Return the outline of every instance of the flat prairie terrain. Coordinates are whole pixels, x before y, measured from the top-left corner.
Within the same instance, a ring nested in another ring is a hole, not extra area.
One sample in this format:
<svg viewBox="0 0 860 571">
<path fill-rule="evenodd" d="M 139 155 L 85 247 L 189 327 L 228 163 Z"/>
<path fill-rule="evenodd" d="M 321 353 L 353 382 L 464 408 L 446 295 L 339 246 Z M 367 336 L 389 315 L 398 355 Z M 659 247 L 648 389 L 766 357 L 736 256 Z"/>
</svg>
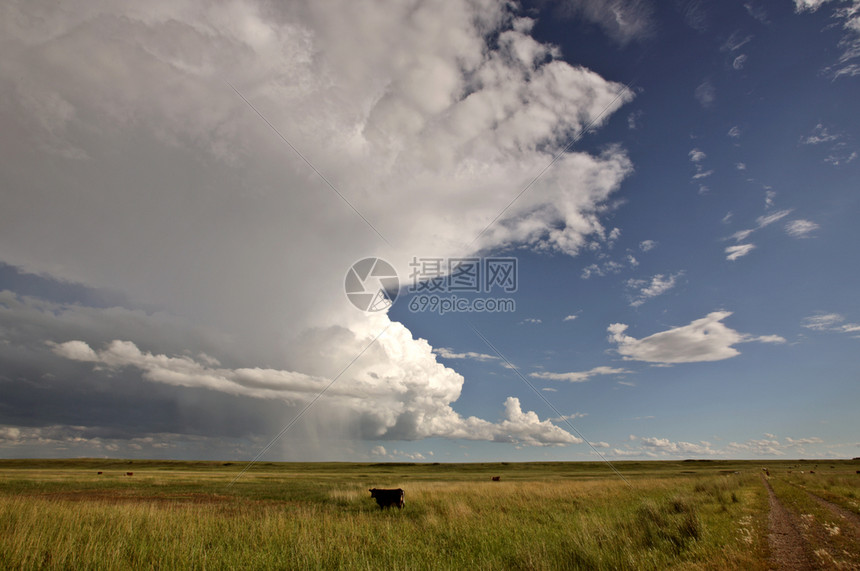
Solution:
<svg viewBox="0 0 860 571">
<path fill-rule="evenodd" d="M 860 569 L 860 461 L 699 461 L 614 463 L 624 480 L 602 463 L 365 464 L 347 463 L 257 463 L 235 480 L 245 463 L 82 459 L 78 460 L 0 460 L 0 569 L 250 568 L 309 569 L 351 568 L 388 569 Z M 405 489 L 405 508 L 380 510 L 367 491 L 372 487 Z"/>
</svg>

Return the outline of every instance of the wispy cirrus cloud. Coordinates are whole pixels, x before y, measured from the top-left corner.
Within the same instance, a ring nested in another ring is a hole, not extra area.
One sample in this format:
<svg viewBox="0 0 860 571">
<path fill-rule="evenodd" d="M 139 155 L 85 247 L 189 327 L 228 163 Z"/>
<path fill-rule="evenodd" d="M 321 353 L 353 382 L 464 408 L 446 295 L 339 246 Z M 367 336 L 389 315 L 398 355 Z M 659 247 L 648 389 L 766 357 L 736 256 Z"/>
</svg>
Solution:
<svg viewBox="0 0 860 571">
<path fill-rule="evenodd" d="M 860 333 L 860 324 L 854 323 L 842 323 L 846 320 L 841 314 L 835 313 L 819 313 L 802 319 L 801 325 L 806 328 L 816 331 L 823 332 Z"/>
<path fill-rule="evenodd" d="M 725 249 L 726 259 L 730 261 L 734 261 L 750 253 L 755 248 L 755 244 L 737 244 L 739 245 L 730 246 Z"/>
<path fill-rule="evenodd" d="M 708 109 L 712 107 L 716 100 L 716 89 L 710 79 L 706 79 L 698 85 L 694 92 L 694 96 L 703 108 Z"/>
<path fill-rule="evenodd" d="M 756 220 L 756 227 L 737 231 L 727 238 L 732 239 L 738 242 L 746 241 L 753 233 L 772 224 L 781 220 L 791 214 L 792 208 L 783 210 L 760 216 Z M 733 261 L 750 253 L 756 246 L 751 243 L 732 245 L 725 248 L 726 260 Z M 768 190 L 766 196 L 766 207 L 773 204 L 773 197 L 772 190 Z"/>
<path fill-rule="evenodd" d="M 695 182 L 710 176 L 716 172 L 712 169 L 706 169 L 703 163 L 707 156 L 706 153 L 697 148 L 693 148 L 688 154 L 690 160 L 695 167 L 696 172 L 692 176 L 691 181 Z M 704 194 L 708 192 L 708 187 L 701 185 L 699 187 L 699 193 Z"/>
<path fill-rule="evenodd" d="M 850 77 L 860 75 L 860 35 L 860 0 L 841 0 L 833 10 L 830 16 L 842 26 L 844 33 L 838 45 L 842 52 L 835 63 L 827 67 L 823 71 L 835 79 L 845 76 Z M 829 4 L 832 0 L 795 0 L 795 8 L 798 13 L 816 11 L 824 5 Z"/>
<path fill-rule="evenodd" d="M 757 228 L 763 228 L 780 220 L 792 213 L 793 209 L 786 209 L 768 215 L 764 215 L 760 216 L 756 219 Z"/>
<path fill-rule="evenodd" d="M 812 232 L 813 232 L 821 227 L 816 223 L 808 220 L 800 219 L 794 220 L 786 224 L 785 229 L 790 236 L 797 238 L 808 238 Z"/>
<path fill-rule="evenodd" d="M 559 4 L 562 14 L 569 16 L 581 17 L 598 25 L 612 39 L 622 45 L 645 39 L 653 35 L 655 24 L 653 17 L 654 10 L 650 0 L 565 0 Z"/>
<path fill-rule="evenodd" d="M 801 144 L 814 146 L 823 145 L 828 149 L 827 155 L 823 161 L 834 166 L 838 166 L 853 162 L 857 158 L 858 154 L 856 146 L 852 144 L 852 139 L 843 133 L 837 133 L 831 132 L 829 128 L 818 122 L 809 135 L 800 138 Z M 860 42 L 858 42 L 858 54 L 860 54 Z M 858 16 L 858 27 L 860 27 L 860 16 Z M 858 10 L 860 10 L 860 0 L 858 0 Z"/>
<path fill-rule="evenodd" d="M 752 40 L 754 36 L 750 34 L 744 34 L 739 31 L 734 31 L 721 46 L 720 50 L 724 52 L 728 51 L 729 52 L 737 51 Z"/>
</svg>

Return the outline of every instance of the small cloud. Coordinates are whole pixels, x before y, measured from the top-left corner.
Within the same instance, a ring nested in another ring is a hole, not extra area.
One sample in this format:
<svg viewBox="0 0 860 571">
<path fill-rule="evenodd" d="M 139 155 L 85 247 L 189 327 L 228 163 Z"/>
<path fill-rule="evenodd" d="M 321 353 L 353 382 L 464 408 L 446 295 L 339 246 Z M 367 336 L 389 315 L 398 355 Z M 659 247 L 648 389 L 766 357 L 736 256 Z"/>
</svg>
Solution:
<svg viewBox="0 0 860 571">
<path fill-rule="evenodd" d="M 557 389 L 555 388 L 546 387 L 541 389 L 542 391 L 551 392 L 557 392 Z"/>
<path fill-rule="evenodd" d="M 692 162 L 696 163 L 700 162 L 705 159 L 707 155 L 702 151 L 697 148 L 693 148 L 688 154 L 689 157 Z"/>
<path fill-rule="evenodd" d="M 809 444 L 815 444 L 824 442 L 821 438 L 815 437 L 802 438 L 798 439 L 794 439 L 790 437 L 786 437 L 785 439 L 788 444 L 792 446 L 797 446 Z"/>
<path fill-rule="evenodd" d="M 738 70 L 742 70 L 747 59 L 747 55 L 741 54 L 734 59 L 732 63 L 733 69 Z"/>
<path fill-rule="evenodd" d="M 855 150 L 849 154 L 839 153 L 833 153 L 827 156 L 823 161 L 834 166 L 838 166 L 852 162 L 853 160 L 857 158 L 858 154 Z"/>
<path fill-rule="evenodd" d="M 747 11 L 749 15 L 755 19 L 763 24 L 769 24 L 768 14 L 765 9 L 751 2 L 749 2 L 744 4 L 744 7 Z"/>
<path fill-rule="evenodd" d="M 572 321 L 578 318 L 578 316 L 573 314 L 569 315 L 567 315 L 563 320 L 564 322 L 571 321 Z"/>
<path fill-rule="evenodd" d="M 387 452 L 385 448 L 381 445 L 377 445 L 371 450 L 371 454 L 374 456 L 386 456 Z"/>
<path fill-rule="evenodd" d="M 727 39 L 721 47 L 720 50 L 724 52 L 729 51 L 736 51 L 742 47 L 753 39 L 753 35 L 742 36 L 740 32 L 736 31 Z"/>
<path fill-rule="evenodd" d="M 810 135 L 801 138 L 801 143 L 808 145 L 816 145 L 837 140 L 839 139 L 839 135 L 830 134 L 826 127 L 819 123 L 815 127 Z"/>
<path fill-rule="evenodd" d="M 780 220 L 788 215 L 792 212 L 791 208 L 786 210 L 782 210 L 766 216 L 762 216 L 758 217 L 756 221 L 758 226 L 758 228 L 762 228 Z M 771 198 L 772 201 L 772 195 Z"/>
<path fill-rule="evenodd" d="M 734 239 L 739 242 L 746 240 L 751 234 L 755 232 L 755 229 L 745 229 L 737 231 L 730 236 L 731 239 Z"/>
<path fill-rule="evenodd" d="M 685 22 L 688 26 L 701 33 L 707 30 L 709 23 L 709 12 L 707 7 L 702 0 L 690 0 L 682 4 L 677 2 L 679 8 L 683 6 L 682 10 Z"/>
<path fill-rule="evenodd" d="M 639 247 L 642 252 L 647 252 L 655 248 L 658 244 L 658 242 L 648 239 L 650 240 L 645 240 L 639 243 Z"/>
<path fill-rule="evenodd" d="M 716 99 L 716 91 L 711 81 L 706 79 L 695 89 L 695 97 L 699 102 L 702 107 L 707 109 L 713 106 Z"/>
<path fill-rule="evenodd" d="M 561 16 L 571 16 L 583 18 L 597 25 L 612 39 L 620 45 L 624 46 L 633 41 L 639 41 L 652 36 L 655 32 L 656 25 L 652 3 L 640 0 L 615 0 L 611 2 L 605 2 L 599 1 L 582 1 L 561 3 L 562 8 L 560 12 Z"/>
<path fill-rule="evenodd" d="M 843 324 L 844 318 L 842 315 L 835 313 L 820 313 L 815 315 L 804 318 L 800 324 L 804 327 L 816 331 L 828 331 L 846 333 L 855 333 L 860 332 L 860 324 L 852 323 Z"/>
<path fill-rule="evenodd" d="M 735 165 L 737 170 L 741 170 L 742 171 L 747 169 L 746 164 L 742 162 L 739 162 Z"/>
<path fill-rule="evenodd" d="M 628 280 L 627 287 L 631 289 L 638 289 L 637 294 L 631 300 L 630 305 L 633 307 L 638 307 L 650 299 L 664 293 L 675 286 L 677 278 L 683 275 L 683 271 L 669 276 L 658 274 L 652 277 L 650 281 L 646 280 Z"/>
<path fill-rule="evenodd" d="M 737 126 L 733 126 L 728 132 L 727 134 L 729 137 L 737 139 L 741 136 L 741 131 L 739 127 Z"/>
<path fill-rule="evenodd" d="M 562 373 L 538 372 L 532 373 L 528 376 L 535 378 L 560 381 L 577 382 L 584 382 L 595 376 L 602 375 L 620 375 L 633 373 L 632 371 L 621 368 L 616 368 L 605 366 L 599 366 L 587 371 Z"/>
<path fill-rule="evenodd" d="M 471 359 L 481 361 L 486 361 L 498 359 L 498 357 L 492 355 L 474 352 L 456 353 L 449 348 L 441 347 L 433 350 L 438 356 L 447 359 Z"/>
<path fill-rule="evenodd" d="M 588 416 L 588 413 L 576 412 L 568 415 L 564 415 L 548 419 L 553 422 L 560 422 L 578 419 L 578 418 L 582 418 Z"/>
<path fill-rule="evenodd" d="M 807 220 L 799 219 L 788 222 L 785 227 L 786 232 L 791 236 L 795 238 L 808 238 L 810 233 L 820 228 L 818 224 Z"/>
<path fill-rule="evenodd" d="M 765 208 L 768 209 L 774 206 L 774 200 L 777 194 L 776 191 L 770 190 L 766 190 L 765 195 Z"/>
<path fill-rule="evenodd" d="M 733 216 L 734 215 L 732 211 L 729 211 L 721 220 L 723 224 L 729 224 Z"/>
<path fill-rule="evenodd" d="M 755 341 L 764 343 L 781 344 L 786 342 L 785 338 L 781 336 L 777 335 L 762 335 L 764 336 L 749 337 L 749 341 Z"/>
<path fill-rule="evenodd" d="M 541 324 L 542 320 L 538 318 L 527 318 L 520 322 L 520 324 Z"/>
<path fill-rule="evenodd" d="M 740 230 L 731 235 L 729 238 L 740 242 L 745 240 L 756 231 L 772 224 L 788 216 L 793 211 L 790 209 L 786 209 L 767 215 L 756 218 L 756 228 Z M 749 253 L 755 246 L 751 244 L 740 244 L 735 246 L 730 247 L 725 250 L 728 255 L 727 259 L 734 260 Z M 771 207 L 776 193 L 771 190 L 766 190 L 766 207 Z"/>
<path fill-rule="evenodd" d="M 740 245 L 730 246 L 725 249 L 725 253 L 728 254 L 726 260 L 733 261 L 748 254 L 755 248 L 755 244 L 738 244 Z"/>
<path fill-rule="evenodd" d="M 807 328 L 818 331 L 832 330 L 836 325 L 844 320 L 844 317 L 839 314 L 833 313 L 828 314 L 818 314 L 804 318 L 802 322 L 802 325 Z"/>
<path fill-rule="evenodd" d="M 637 385 L 633 382 L 629 381 L 617 381 L 617 384 L 625 386 L 634 387 Z"/>
<path fill-rule="evenodd" d="M 705 171 L 699 172 L 692 177 L 693 180 L 696 180 L 704 178 L 711 176 L 714 172 L 714 170 L 707 170 L 709 171 Z"/>
<path fill-rule="evenodd" d="M 805 137 L 801 137 L 800 142 L 806 145 L 820 145 L 828 142 L 829 151 L 828 155 L 823 161 L 834 166 L 838 166 L 849 163 L 856 159 L 858 155 L 857 151 L 853 150 L 844 135 L 831 133 L 823 124 L 820 123 L 812 130 L 811 134 Z M 860 31 L 860 16 L 857 16 L 857 23 L 858 31 Z M 857 52 L 860 56 L 860 40 L 858 40 Z"/>
<path fill-rule="evenodd" d="M 631 130 L 637 130 L 640 124 L 640 119 L 644 113 L 640 110 L 632 112 L 628 115 L 627 119 L 628 123 L 628 128 Z"/>
<path fill-rule="evenodd" d="M 618 274 L 624 267 L 623 265 L 617 262 L 611 260 L 605 262 L 601 265 L 596 264 L 592 264 L 583 269 L 581 276 L 582 279 L 588 279 L 594 275 L 602 277 L 611 274 Z"/>
</svg>

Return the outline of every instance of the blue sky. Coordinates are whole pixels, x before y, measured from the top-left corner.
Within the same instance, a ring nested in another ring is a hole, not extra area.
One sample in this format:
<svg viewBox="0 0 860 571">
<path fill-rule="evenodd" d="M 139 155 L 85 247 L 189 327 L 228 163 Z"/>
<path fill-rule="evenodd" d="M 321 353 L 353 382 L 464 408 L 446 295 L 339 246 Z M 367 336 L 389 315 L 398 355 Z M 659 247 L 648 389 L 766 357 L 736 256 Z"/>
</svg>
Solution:
<svg viewBox="0 0 860 571">
<path fill-rule="evenodd" d="M 190 1 L 130 9 L 120 3 L 44 8 L 37 3 L 10 3 L 3 8 L 2 120 L 0 250 L 0 457 L 87 456 L 214 458 L 303 460 L 498 461 L 624 459 L 858 457 L 858 242 L 860 7 L 856 0 L 747 2 L 549 1 L 511 6 L 492 0 L 452 2 L 442 11 L 427 3 L 295 3 L 273 6 L 247 1 L 211 9 Z M 512 299 L 516 311 L 410 311 L 410 261 L 516 258 L 516 292 L 435 292 L 442 297 Z M 367 257 L 387 260 L 400 276 L 401 293 L 388 312 L 360 312 L 343 293 L 350 264 Z"/>
</svg>

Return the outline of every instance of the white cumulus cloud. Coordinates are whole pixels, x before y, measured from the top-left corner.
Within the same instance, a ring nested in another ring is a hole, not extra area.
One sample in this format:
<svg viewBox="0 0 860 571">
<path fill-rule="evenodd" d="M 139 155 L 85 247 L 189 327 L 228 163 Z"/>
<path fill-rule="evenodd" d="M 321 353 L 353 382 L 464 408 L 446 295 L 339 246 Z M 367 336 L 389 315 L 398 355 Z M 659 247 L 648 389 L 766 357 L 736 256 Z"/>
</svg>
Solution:
<svg viewBox="0 0 860 571">
<path fill-rule="evenodd" d="M 178 335 L 164 333 L 171 343 L 140 338 L 130 319 L 91 338 L 73 334 L 45 309 L 35 309 L 58 358 L 105 368 L 130 368 L 151 382 L 299 405 L 347 364 L 383 329 L 384 333 L 316 406 L 343 415 L 343 423 L 323 422 L 317 428 L 349 436 L 365 425 L 364 437 L 420 438 L 429 435 L 537 443 L 572 443 L 573 437 L 508 402 L 502 423 L 461 417 L 452 409 L 465 379 L 437 362 L 433 348 L 384 315 L 364 316 L 343 295 L 344 272 L 358 259 L 379 255 L 407 277 L 413 255 L 459 256 L 515 245 L 575 255 L 593 238 L 614 234 L 601 222 L 611 196 L 633 168 L 623 149 L 612 145 L 599 154 L 566 152 L 498 222 L 474 239 L 586 124 L 598 128 L 634 94 L 590 70 L 561 61 L 558 50 L 531 37 L 532 22 L 503 0 L 450 0 L 443 9 L 423 3 L 364 4 L 350 1 L 270 3 L 247 0 L 211 5 L 189 0 L 166 3 L 90 2 L 71 0 L 60 9 L 40 1 L 3 3 L 4 47 L 0 79 L 7 88 L 0 104 L 3 151 L 22 159 L 8 163 L 9 186 L 0 215 L 0 260 L 27 271 L 123 293 L 129 300 L 196 327 L 209 340 L 203 358 Z M 625 17 L 641 14 L 633 0 L 619 4 Z M 225 83 L 226 79 L 265 117 L 265 122 Z M 373 408 L 358 402 L 368 394 L 386 405 Z M 617 28 L 635 36 L 637 21 L 627 20 Z M 285 144 L 266 122 L 277 129 L 302 156 Z"/>
<path fill-rule="evenodd" d="M 674 328 L 639 339 L 630 336 L 625 333 L 628 328 L 627 324 L 615 323 L 608 327 L 610 341 L 616 344 L 618 353 L 627 359 L 665 364 L 724 360 L 741 354 L 733 345 L 751 341 L 784 342 L 783 338 L 778 336 L 756 337 L 740 333 L 726 326 L 722 321 L 731 315 L 729 311 L 717 311 L 692 322 L 688 325 Z"/>
</svg>

